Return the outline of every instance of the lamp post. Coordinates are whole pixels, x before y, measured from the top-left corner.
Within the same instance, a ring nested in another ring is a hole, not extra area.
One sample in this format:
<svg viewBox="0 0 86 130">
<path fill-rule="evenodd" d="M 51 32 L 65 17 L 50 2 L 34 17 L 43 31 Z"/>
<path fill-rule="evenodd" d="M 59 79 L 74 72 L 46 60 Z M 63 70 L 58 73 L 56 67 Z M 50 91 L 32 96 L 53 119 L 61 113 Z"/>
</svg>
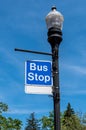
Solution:
<svg viewBox="0 0 86 130">
<path fill-rule="evenodd" d="M 46 22 L 48 30 L 48 42 L 50 43 L 52 51 L 52 67 L 53 83 L 53 92 L 52 90 L 53 95 L 54 109 L 54 130 L 60 130 L 60 94 L 59 79 L 59 71 L 58 60 L 58 56 L 59 46 L 62 40 L 62 27 L 64 18 L 63 17 L 61 13 L 57 11 L 55 6 L 53 6 L 51 11 L 46 17 Z"/>
<path fill-rule="evenodd" d="M 53 84 L 53 88 L 52 93 L 53 93 L 54 109 L 54 130 L 60 130 L 60 94 L 59 79 L 59 69 L 58 60 L 59 46 L 62 40 L 62 28 L 64 19 L 61 13 L 57 11 L 55 6 L 53 6 L 51 11 L 46 17 L 46 22 L 48 30 L 48 42 L 50 43 L 52 51 L 52 55 L 51 53 L 41 52 L 28 50 L 20 49 L 15 48 L 15 51 L 26 52 L 38 54 L 48 55 L 52 56 L 52 68 Z"/>
</svg>

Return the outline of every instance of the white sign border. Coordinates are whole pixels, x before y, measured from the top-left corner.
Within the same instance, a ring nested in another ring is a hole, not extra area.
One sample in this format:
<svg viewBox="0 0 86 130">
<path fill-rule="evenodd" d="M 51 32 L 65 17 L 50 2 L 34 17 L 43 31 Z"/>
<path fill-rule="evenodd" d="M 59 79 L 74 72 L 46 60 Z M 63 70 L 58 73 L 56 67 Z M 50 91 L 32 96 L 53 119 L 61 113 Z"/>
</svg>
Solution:
<svg viewBox="0 0 86 130">
<path fill-rule="evenodd" d="M 25 93 L 30 94 L 47 94 L 52 95 L 52 87 L 44 87 L 40 86 L 42 87 L 36 86 L 25 85 Z"/>
</svg>

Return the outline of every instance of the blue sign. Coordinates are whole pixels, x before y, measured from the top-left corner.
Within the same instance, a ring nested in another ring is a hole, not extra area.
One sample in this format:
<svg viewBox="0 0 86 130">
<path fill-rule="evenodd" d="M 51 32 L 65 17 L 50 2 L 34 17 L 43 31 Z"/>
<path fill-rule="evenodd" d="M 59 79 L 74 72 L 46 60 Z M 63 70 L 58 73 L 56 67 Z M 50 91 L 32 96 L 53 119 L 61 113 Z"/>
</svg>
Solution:
<svg viewBox="0 0 86 130">
<path fill-rule="evenodd" d="M 28 85 L 37 85 L 35 86 L 39 85 L 38 86 L 40 85 L 43 86 L 41 85 L 50 86 L 52 85 L 52 72 L 51 74 L 52 70 L 51 62 L 49 61 L 27 61 L 25 64 L 25 84 Z"/>
</svg>

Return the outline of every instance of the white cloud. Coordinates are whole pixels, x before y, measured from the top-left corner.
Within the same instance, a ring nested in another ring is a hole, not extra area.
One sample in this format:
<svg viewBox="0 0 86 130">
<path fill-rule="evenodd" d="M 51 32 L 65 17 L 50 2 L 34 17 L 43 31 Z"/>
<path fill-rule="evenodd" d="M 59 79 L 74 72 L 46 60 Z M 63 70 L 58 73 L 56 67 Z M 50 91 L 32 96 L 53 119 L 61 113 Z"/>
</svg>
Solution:
<svg viewBox="0 0 86 130">
<path fill-rule="evenodd" d="M 69 68 L 70 69 L 75 73 L 82 74 L 82 75 L 86 75 L 86 67 L 79 66 L 75 65 L 70 65 Z"/>
<path fill-rule="evenodd" d="M 22 109 L 24 110 L 17 109 L 13 109 L 15 110 L 10 110 L 7 112 L 5 113 L 10 114 L 26 114 L 31 113 L 31 110 Z"/>
<path fill-rule="evenodd" d="M 35 109 L 35 108 L 34 109 L 30 109 L 30 110 L 29 109 L 22 109 L 22 108 L 18 109 L 17 108 L 16 109 L 10 109 L 9 111 L 6 112 L 7 114 L 30 114 L 30 113 L 35 112 L 35 113 L 38 113 L 41 114 L 42 113 L 43 114 L 43 113 L 48 113 L 49 112 L 49 109 Z M 21 109 L 21 110 L 20 110 Z"/>
<path fill-rule="evenodd" d="M 86 75 L 86 69 L 85 65 L 80 65 L 74 64 L 70 63 L 72 64 L 67 63 L 63 63 L 63 65 L 61 62 L 61 69 L 64 70 L 62 69 L 66 70 L 66 72 L 69 73 L 67 71 L 70 71 L 72 73 L 77 74 Z"/>
<path fill-rule="evenodd" d="M 69 88 L 71 89 L 66 89 L 62 91 L 61 92 L 62 95 L 66 95 L 70 96 L 75 95 L 86 95 L 86 90 L 81 90 L 80 88 L 76 89 L 75 90 L 73 86 L 73 89 Z"/>
</svg>

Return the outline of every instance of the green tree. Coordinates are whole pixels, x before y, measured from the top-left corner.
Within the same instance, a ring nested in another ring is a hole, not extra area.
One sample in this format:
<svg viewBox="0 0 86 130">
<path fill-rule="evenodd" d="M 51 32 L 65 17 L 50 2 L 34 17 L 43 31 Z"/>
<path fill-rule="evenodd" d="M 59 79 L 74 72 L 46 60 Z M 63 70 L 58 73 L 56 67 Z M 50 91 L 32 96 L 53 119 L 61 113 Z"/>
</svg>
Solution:
<svg viewBox="0 0 86 130">
<path fill-rule="evenodd" d="M 61 120 L 61 130 L 86 130 L 86 127 L 84 123 L 86 122 L 86 115 L 83 116 L 82 119 L 75 113 L 73 108 L 71 107 L 70 103 L 68 103 L 67 108 L 62 114 L 61 112 L 61 118 L 60 116 Z M 54 130 L 54 116 L 53 112 L 50 112 L 48 118 L 47 116 L 43 116 L 41 120 L 42 124 L 42 130 Z"/>
<path fill-rule="evenodd" d="M 64 117 L 72 117 L 70 116 L 75 115 L 74 109 L 71 107 L 70 103 L 68 103 L 67 108 L 64 113 Z"/>
<path fill-rule="evenodd" d="M 35 118 L 35 114 L 33 113 L 31 113 L 29 119 L 27 119 L 27 125 L 25 129 L 26 130 L 40 130 L 40 128 L 39 125 L 40 127 L 39 121 Z"/>
<path fill-rule="evenodd" d="M 85 126 L 86 124 L 86 113 L 85 113 L 82 118 L 82 122 Z"/>
<path fill-rule="evenodd" d="M 22 121 L 21 123 L 21 121 L 17 119 L 12 119 L 10 116 L 9 119 L 8 117 L 6 121 L 7 123 L 6 122 L 7 126 L 6 124 L 7 130 L 21 130 Z"/>
<path fill-rule="evenodd" d="M 54 130 L 54 114 L 55 113 L 51 112 L 49 113 L 49 117 L 45 116 L 43 116 L 41 120 L 42 124 L 42 129 L 45 130 Z"/>
<path fill-rule="evenodd" d="M 8 105 L 4 103 L 0 102 L 0 115 L 2 112 L 6 112 L 8 109 Z"/>
<path fill-rule="evenodd" d="M 0 102 L 0 130 L 21 130 L 22 123 L 23 122 L 17 119 L 12 119 L 11 117 L 5 118 L 7 117 L 2 116 L 2 113 L 7 111 L 8 109 L 8 105 L 7 105 L 4 103 Z"/>
<path fill-rule="evenodd" d="M 81 122 L 82 126 L 82 130 L 86 130 L 86 112 L 84 115 L 83 113 L 81 117 L 79 113 L 79 115 Z"/>
<path fill-rule="evenodd" d="M 62 124 L 62 129 L 65 130 L 82 130 L 82 126 L 80 122 L 81 122 L 79 118 L 75 113 L 73 107 L 72 109 L 70 103 L 68 103 L 67 108 L 64 112 L 62 118 L 61 122 Z"/>
</svg>

